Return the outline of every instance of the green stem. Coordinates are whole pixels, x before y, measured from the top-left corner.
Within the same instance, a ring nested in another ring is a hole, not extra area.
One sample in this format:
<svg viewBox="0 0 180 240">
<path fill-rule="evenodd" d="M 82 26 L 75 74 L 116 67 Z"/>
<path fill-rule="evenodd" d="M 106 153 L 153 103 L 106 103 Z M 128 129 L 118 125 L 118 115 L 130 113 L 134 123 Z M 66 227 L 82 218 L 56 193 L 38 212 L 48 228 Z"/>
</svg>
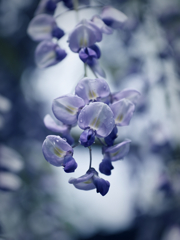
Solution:
<svg viewBox="0 0 180 240">
<path fill-rule="evenodd" d="M 84 77 L 87 77 L 87 65 L 88 64 L 84 63 Z"/>
<path fill-rule="evenodd" d="M 92 150 L 90 146 L 88 147 L 89 149 L 90 159 L 89 168 L 90 170 L 92 163 Z"/>
</svg>

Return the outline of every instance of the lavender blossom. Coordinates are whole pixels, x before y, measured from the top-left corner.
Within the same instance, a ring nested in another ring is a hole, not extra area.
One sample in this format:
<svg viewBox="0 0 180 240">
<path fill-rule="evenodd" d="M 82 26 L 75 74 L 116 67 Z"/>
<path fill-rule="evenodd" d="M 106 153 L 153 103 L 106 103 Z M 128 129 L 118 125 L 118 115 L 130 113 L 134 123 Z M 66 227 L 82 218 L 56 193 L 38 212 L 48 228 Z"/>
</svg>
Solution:
<svg viewBox="0 0 180 240">
<path fill-rule="evenodd" d="M 35 16 L 36 15 L 44 13 L 51 14 L 53 15 L 57 6 L 57 3 L 60 1 L 58 0 L 41 0 L 35 12 Z"/>
<path fill-rule="evenodd" d="M 90 168 L 86 173 L 86 174 L 78 178 L 71 178 L 69 179 L 69 183 L 72 184 L 78 189 L 87 191 L 88 190 L 96 189 L 97 193 L 99 192 L 102 196 L 106 195 L 109 190 L 110 184 L 109 182 L 103 179 L 98 177 L 98 173 L 97 172 L 94 168 Z"/>
<path fill-rule="evenodd" d="M 125 98 L 122 99 L 114 103 L 110 106 L 112 110 L 114 115 L 115 123 L 118 126 L 125 126 L 129 125 L 131 119 L 135 109 L 135 105 L 129 100 Z"/>
<path fill-rule="evenodd" d="M 102 34 L 98 27 L 93 23 L 92 22 L 85 19 L 83 19 L 80 23 L 76 25 L 75 29 L 70 33 L 69 38 L 69 45 L 70 49 L 74 52 L 79 52 L 80 49 L 94 45 L 96 42 L 100 42 L 102 39 Z"/>
<path fill-rule="evenodd" d="M 47 67 L 55 65 L 64 59 L 66 56 L 67 55 L 65 51 L 59 47 L 59 45 L 47 40 L 42 42 L 37 46 L 35 53 L 35 61 L 38 67 L 41 68 L 47 68 Z"/>
<path fill-rule="evenodd" d="M 105 24 L 110 27 L 114 29 L 120 28 L 122 26 L 122 22 L 123 23 L 127 20 L 127 16 L 125 14 L 118 10 L 110 6 L 106 6 L 105 8 L 104 6 L 102 13 L 101 12 L 101 17 Z"/>
<path fill-rule="evenodd" d="M 96 15 L 96 16 L 93 17 L 91 21 L 100 29 L 102 33 L 107 34 L 108 34 L 108 35 L 113 33 L 113 29 L 109 27 L 104 23 L 100 17 Z"/>
<path fill-rule="evenodd" d="M 53 112 L 56 118 L 60 121 L 67 125 L 76 125 L 80 109 L 84 106 L 84 100 L 78 96 L 69 94 L 70 95 L 65 95 L 58 98 L 54 99 L 52 107 Z"/>
<path fill-rule="evenodd" d="M 126 89 L 122 91 L 119 91 L 115 93 L 112 94 L 112 101 L 115 102 L 124 98 L 128 99 L 135 105 L 137 104 L 140 98 L 141 94 L 136 90 L 128 89 Z"/>
<path fill-rule="evenodd" d="M 35 41 L 50 40 L 54 37 L 58 39 L 60 39 L 63 35 L 64 37 L 64 31 L 58 27 L 53 17 L 49 15 L 45 14 L 40 14 L 33 18 L 28 27 L 27 32 L 31 38 Z"/>
<path fill-rule="evenodd" d="M 101 97 L 102 98 L 109 96 L 110 92 L 110 91 L 109 87 L 107 83 L 104 79 L 96 78 L 98 79 L 83 78 L 77 85 L 75 89 L 75 94 L 82 98 L 84 100 L 85 104 L 87 104 L 91 101 L 101 101 Z"/>
<path fill-rule="evenodd" d="M 126 140 L 116 145 L 109 147 L 105 148 L 104 153 L 104 157 L 102 161 L 99 166 L 99 171 L 104 174 L 107 175 L 111 175 L 111 170 L 115 168 L 112 166 L 112 162 L 123 159 L 127 154 L 129 151 L 131 140 Z"/>
<path fill-rule="evenodd" d="M 58 136 L 53 135 L 48 135 L 43 143 L 42 148 L 43 154 L 46 160 L 51 164 L 58 167 L 59 166 L 63 166 L 65 172 L 75 172 L 73 171 L 77 168 L 77 164 L 72 156 L 73 154 L 73 150 L 72 148 L 65 140 Z"/>
</svg>

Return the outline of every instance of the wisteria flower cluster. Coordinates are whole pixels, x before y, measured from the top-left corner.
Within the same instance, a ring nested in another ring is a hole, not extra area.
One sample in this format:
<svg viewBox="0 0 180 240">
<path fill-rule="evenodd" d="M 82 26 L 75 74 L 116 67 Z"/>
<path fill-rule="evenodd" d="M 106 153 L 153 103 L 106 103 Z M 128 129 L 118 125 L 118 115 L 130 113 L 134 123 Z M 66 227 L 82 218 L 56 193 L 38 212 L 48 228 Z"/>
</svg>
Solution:
<svg viewBox="0 0 180 240">
<path fill-rule="evenodd" d="M 101 52 L 96 43 L 102 41 L 103 34 L 112 34 L 113 30 L 121 27 L 127 18 L 122 12 L 109 6 L 105 6 L 100 15 L 93 16 L 91 20 L 84 19 L 79 22 L 71 32 L 68 39 L 69 48 L 74 52 L 79 54 L 79 57 L 84 64 L 85 68 L 84 78 L 76 85 L 74 93 L 61 96 L 55 99 L 52 104 L 52 110 L 57 122 L 49 114 L 44 117 L 45 127 L 61 135 L 51 135 L 47 136 L 42 146 L 43 155 L 48 162 L 57 167 L 62 166 L 66 173 L 74 172 L 77 167 L 77 163 L 73 157 L 74 149 L 77 145 L 70 133 L 71 129 L 77 125 L 82 131 L 79 139 L 79 143 L 90 151 L 90 161 L 89 168 L 85 174 L 78 178 L 70 178 L 69 183 L 74 185 L 77 189 L 86 190 L 96 189 L 103 197 L 109 191 L 110 183 L 99 176 L 98 172 L 92 167 L 92 146 L 97 139 L 102 146 L 102 157 L 103 159 L 99 165 L 99 170 L 102 174 L 111 175 L 111 170 L 114 168 L 112 163 L 123 158 L 128 153 L 131 140 L 127 139 L 120 143 L 114 145 L 114 142 L 118 135 L 118 127 L 127 126 L 129 124 L 134 112 L 136 104 L 140 95 L 138 91 L 131 89 L 111 93 L 109 86 L 105 78 L 105 74 L 98 61 L 101 56 Z M 60 48 L 58 40 L 66 33 L 57 26 L 55 19 L 50 13 L 54 13 L 56 7 L 59 1 L 48 0 L 42 0 L 39 5 L 34 18 L 30 23 L 28 29 L 29 35 L 35 40 L 40 42 L 35 52 L 35 59 L 38 66 L 42 68 L 48 67 L 56 64 L 63 60 L 67 55 L 65 51 Z M 86 70 L 87 66 L 91 69 L 95 75 L 94 79 L 88 77 Z M 63 1 L 67 7 L 72 10 L 75 5 L 69 1 Z"/>
</svg>

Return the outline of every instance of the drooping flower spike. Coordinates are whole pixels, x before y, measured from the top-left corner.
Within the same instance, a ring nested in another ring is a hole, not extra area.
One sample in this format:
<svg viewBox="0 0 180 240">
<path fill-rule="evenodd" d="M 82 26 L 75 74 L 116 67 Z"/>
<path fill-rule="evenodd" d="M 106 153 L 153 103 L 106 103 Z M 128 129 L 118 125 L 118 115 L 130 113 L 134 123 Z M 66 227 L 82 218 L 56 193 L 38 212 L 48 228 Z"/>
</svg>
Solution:
<svg viewBox="0 0 180 240">
<path fill-rule="evenodd" d="M 115 28 L 120 28 L 127 18 L 123 13 L 109 6 L 104 8 L 101 15 L 92 17 L 91 20 L 82 19 L 71 32 L 68 39 L 69 47 L 73 52 L 78 53 L 80 58 L 84 64 L 85 71 L 84 76 L 87 76 L 86 66 L 90 68 L 96 77 L 96 79 L 84 78 L 78 83 L 75 89 L 75 95 L 69 94 L 54 99 L 52 106 L 52 110 L 58 121 L 54 121 L 49 114 L 44 119 L 45 126 L 50 130 L 60 134 L 62 136 L 51 135 L 47 136 L 43 144 L 42 148 L 45 159 L 51 164 L 55 166 L 63 166 L 65 172 L 73 172 L 77 168 L 77 164 L 73 157 L 73 149 L 77 145 L 71 146 L 74 141 L 70 133 L 71 128 L 77 124 L 83 131 L 80 136 L 79 141 L 83 146 L 89 148 L 90 160 L 89 169 L 86 174 L 78 178 L 72 178 L 68 181 L 78 189 L 87 190 L 95 189 L 103 196 L 107 194 L 110 186 L 109 182 L 99 177 L 97 171 L 91 167 L 92 162 L 91 147 L 95 140 L 95 136 L 103 146 L 103 159 L 99 167 L 100 171 L 106 175 L 110 175 L 113 168 L 112 162 L 123 158 L 129 152 L 130 139 L 119 144 L 113 145 L 118 133 L 117 126 L 125 126 L 129 124 L 140 94 L 134 90 L 126 90 L 111 94 L 109 87 L 105 79 L 105 73 L 98 62 L 101 55 L 100 48 L 95 44 L 101 41 L 103 34 L 112 34 Z M 43 68 L 52 66 L 63 60 L 67 54 L 58 44 L 58 40 L 64 35 L 64 31 L 57 26 L 55 19 L 61 15 L 58 12 L 57 5 L 61 0 L 41 0 L 35 14 L 36 15 L 29 25 L 28 30 L 28 34 L 36 41 L 41 41 L 37 47 L 35 53 L 35 60 L 38 67 Z M 72 0 L 62 0 L 63 4 L 70 9 L 78 10 L 78 6 L 73 5 Z M 57 16 L 53 16 L 57 8 Z M 99 139 L 104 137 L 104 140 Z"/>
<path fill-rule="evenodd" d="M 63 138 L 66 138 L 67 142 L 71 145 L 74 143 L 74 139 L 73 138 L 70 134 L 71 127 L 62 123 L 59 120 L 59 124 L 56 123 L 52 117 L 48 114 L 44 117 L 44 123 L 47 128 L 52 131 L 58 133 L 60 133 Z"/>
<path fill-rule="evenodd" d="M 99 193 L 103 196 L 106 195 L 109 190 L 110 184 L 109 182 L 103 179 L 98 177 L 98 173 L 94 168 L 90 168 L 86 173 L 86 174 L 78 178 L 70 178 L 69 183 L 72 184 L 78 189 L 87 191 L 88 190 L 96 189 L 97 193 Z"/>
<path fill-rule="evenodd" d="M 60 136 L 50 135 L 49 136 L 48 135 L 43 143 L 42 148 L 43 154 L 46 160 L 51 164 L 58 167 L 58 166 L 62 166 L 64 167 L 64 171 L 68 173 L 69 172 L 75 172 L 73 171 L 77 168 L 77 164 L 72 156 L 73 154 L 73 148 L 63 139 Z"/>
<path fill-rule="evenodd" d="M 95 140 L 95 136 L 102 138 L 103 138 L 109 135 L 114 127 L 115 123 L 114 122 L 113 113 L 108 105 L 101 102 L 95 102 L 88 105 L 87 105 L 82 109 L 78 117 L 78 124 L 80 128 L 86 130 L 81 134 L 80 138 L 80 142 L 83 146 L 87 147 L 88 141 L 89 143 L 88 147 L 89 146 L 94 142 L 93 140 Z M 90 143 L 88 140 L 90 139 L 91 139 Z M 92 140 L 91 138 L 93 136 Z"/>
<path fill-rule="evenodd" d="M 67 55 L 65 51 L 59 47 L 59 45 L 54 43 L 51 41 L 44 41 L 40 43 L 39 44 L 35 51 L 35 61 L 38 67 L 41 68 L 46 68 L 55 65 L 63 60 L 66 56 Z"/>
<path fill-rule="evenodd" d="M 102 39 L 102 34 L 99 28 L 92 22 L 85 19 L 83 19 L 80 23 L 76 25 L 75 29 L 70 33 L 69 38 L 68 40 L 70 49 L 74 52 L 80 52 L 78 51 L 82 48 L 85 48 L 93 45 L 97 42 L 100 42 Z"/>
<path fill-rule="evenodd" d="M 35 41 L 50 40 L 54 37 L 55 38 L 60 39 L 63 35 L 64 37 L 64 31 L 58 27 L 53 17 L 49 15 L 45 14 L 42 14 L 38 15 L 32 19 L 28 27 L 27 32 L 31 38 Z"/>
<path fill-rule="evenodd" d="M 103 79 L 102 78 L 92 79 L 85 77 L 87 78 L 83 78 L 77 85 L 75 89 L 75 94 L 82 98 L 84 100 L 85 104 L 87 104 L 91 101 L 101 101 L 101 97 L 102 98 L 109 96 L 110 92 L 109 86 L 108 86 L 107 82 Z"/>
<path fill-rule="evenodd" d="M 102 12 L 100 16 L 101 16 L 101 18 L 107 26 L 108 26 L 114 29 L 120 28 L 122 26 L 122 22 L 123 23 L 127 20 L 127 16 L 125 14 L 118 10 L 110 6 L 105 6 L 107 7 L 104 7 Z"/>
<path fill-rule="evenodd" d="M 112 166 L 112 162 L 123 159 L 127 154 L 129 151 L 131 140 L 128 139 L 120 143 L 113 146 L 109 147 L 104 150 L 104 157 L 102 161 L 99 166 L 99 168 L 100 172 L 106 175 L 111 175 L 111 171 L 114 167 Z"/>
<path fill-rule="evenodd" d="M 54 99 L 52 107 L 53 112 L 56 118 L 60 121 L 67 125 L 71 125 L 72 126 L 77 124 L 77 121 L 79 112 L 81 109 L 85 104 L 83 99 L 78 96 L 74 95 L 68 94 L 55 99 Z"/>
</svg>

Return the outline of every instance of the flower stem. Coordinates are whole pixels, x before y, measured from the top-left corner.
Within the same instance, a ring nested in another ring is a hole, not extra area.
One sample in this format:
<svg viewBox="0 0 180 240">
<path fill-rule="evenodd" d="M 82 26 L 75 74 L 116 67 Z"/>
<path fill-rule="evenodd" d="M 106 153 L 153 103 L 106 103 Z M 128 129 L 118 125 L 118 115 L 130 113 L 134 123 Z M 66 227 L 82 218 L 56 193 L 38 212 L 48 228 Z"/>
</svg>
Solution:
<svg viewBox="0 0 180 240">
<path fill-rule="evenodd" d="M 88 147 L 89 149 L 90 158 L 89 169 L 91 168 L 92 160 L 92 150 L 90 146 Z"/>
<path fill-rule="evenodd" d="M 84 63 L 84 77 L 87 77 L 87 65 L 88 64 Z"/>
</svg>

